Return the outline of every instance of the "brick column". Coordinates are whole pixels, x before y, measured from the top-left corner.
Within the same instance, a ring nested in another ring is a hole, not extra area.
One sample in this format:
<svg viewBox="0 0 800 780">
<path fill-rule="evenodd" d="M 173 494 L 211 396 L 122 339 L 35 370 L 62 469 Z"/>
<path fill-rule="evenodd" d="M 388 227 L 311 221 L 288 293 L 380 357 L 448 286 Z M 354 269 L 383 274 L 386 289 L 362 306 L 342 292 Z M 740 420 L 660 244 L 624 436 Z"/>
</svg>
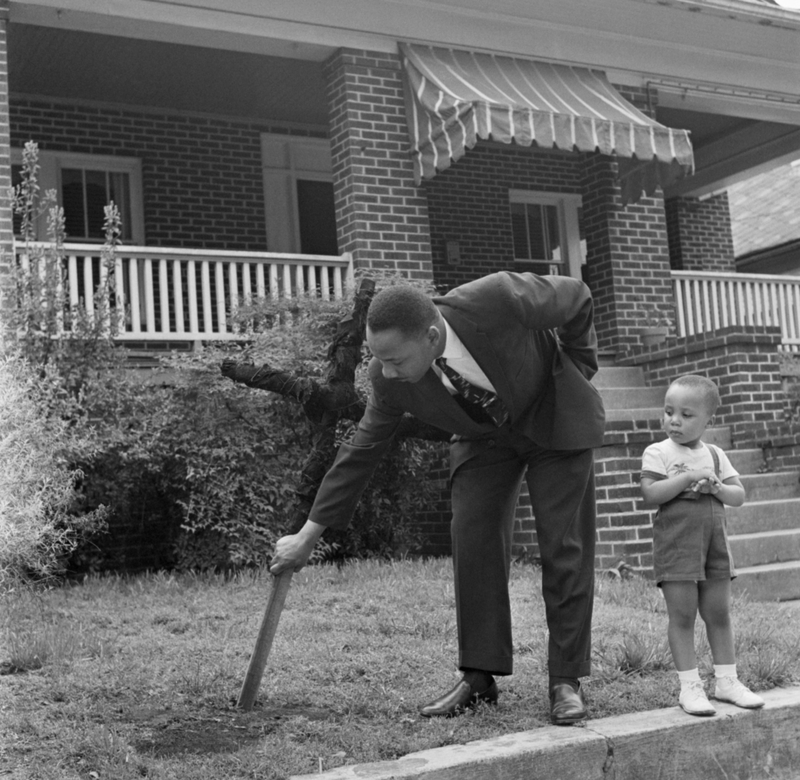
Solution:
<svg viewBox="0 0 800 780">
<path fill-rule="evenodd" d="M 639 344 L 639 330 L 647 324 L 645 318 L 659 316 L 675 317 L 670 271 L 665 214 L 661 197 L 643 198 L 636 204 L 622 205 L 620 188 L 616 181 L 616 164 L 611 157 L 596 154 L 586 156 L 583 181 L 583 210 L 585 235 L 587 243 L 587 281 L 593 293 L 596 307 L 596 322 L 600 349 L 618 352 Z"/>
<path fill-rule="evenodd" d="M 7 36 L 9 13 L 9 0 L 0 0 L 0 194 L 0 264 L 0 308 L 6 307 L 7 302 L 3 300 L 2 290 L 4 282 L 9 272 L 13 249 L 13 214 L 6 194 L 11 184 L 10 134 L 9 125 L 9 102 Z"/>
<path fill-rule="evenodd" d="M 325 70 L 328 90 L 334 185 L 339 249 L 353 253 L 355 268 L 398 271 L 410 278 L 430 280 L 433 275 L 427 202 L 423 188 L 415 185 L 405 113 L 400 61 L 398 55 L 341 49 L 326 63 Z"/>
<path fill-rule="evenodd" d="M 671 264 L 674 269 L 696 271 L 729 272 L 735 271 L 734 249 L 727 191 L 713 197 L 703 200 L 681 197 L 666 201 L 666 210 Z"/>
</svg>

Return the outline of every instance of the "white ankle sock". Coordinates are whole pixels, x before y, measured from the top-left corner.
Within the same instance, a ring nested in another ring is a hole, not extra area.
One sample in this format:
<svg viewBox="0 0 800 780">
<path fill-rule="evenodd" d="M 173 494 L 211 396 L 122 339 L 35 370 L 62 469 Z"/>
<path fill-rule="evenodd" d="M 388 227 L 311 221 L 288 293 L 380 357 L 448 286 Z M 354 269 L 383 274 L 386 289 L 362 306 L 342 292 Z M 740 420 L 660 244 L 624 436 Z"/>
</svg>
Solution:
<svg viewBox="0 0 800 780">
<path fill-rule="evenodd" d="M 692 683 L 701 681 L 698 668 L 696 667 L 692 669 L 677 672 L 682 689 Z"/>
<path fill-rule="evenodd" d="M 716 665 L 715 663 L 714 668 L 715 678 L 730 677 L 737 678 L 737 669 L 736 664 L 726 665 Z"/>
</svg>

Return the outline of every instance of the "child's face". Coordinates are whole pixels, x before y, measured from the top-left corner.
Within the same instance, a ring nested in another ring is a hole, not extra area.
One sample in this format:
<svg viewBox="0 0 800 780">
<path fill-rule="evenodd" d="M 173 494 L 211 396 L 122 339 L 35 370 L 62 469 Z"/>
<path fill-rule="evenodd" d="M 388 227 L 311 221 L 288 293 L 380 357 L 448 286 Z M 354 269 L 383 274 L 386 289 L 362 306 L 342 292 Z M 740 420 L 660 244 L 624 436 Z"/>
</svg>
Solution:
<svg viewBox="0 0 800 780">
<path fill-rule="evenodd" d="M 706 428 L 713 418 L 704 399 L 703 394 L 694 389 L 679 385 L 673 385 L 668 390 L 665 397 L 665 405 L 663 421 L 664 430 L 672 441 L 685 446 L 695 446 Z"/>
</svg>

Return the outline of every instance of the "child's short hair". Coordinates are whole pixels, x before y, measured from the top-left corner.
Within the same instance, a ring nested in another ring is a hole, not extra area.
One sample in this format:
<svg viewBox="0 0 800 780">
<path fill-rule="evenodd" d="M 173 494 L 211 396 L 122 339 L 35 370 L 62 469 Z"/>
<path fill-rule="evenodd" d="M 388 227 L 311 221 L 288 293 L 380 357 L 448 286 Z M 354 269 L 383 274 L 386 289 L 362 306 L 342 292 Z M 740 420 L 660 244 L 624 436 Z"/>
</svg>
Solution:
<svg viewBox="0 0 800 780">
<path fill-rule="evenodd" d="M 677 377 L 671 384 L 671 386 L 679 386 L 691 389 L 699 393 L 708 410 L 711 415 L 715 413 L 721 401 L 719 391 L 717 386 L 712 380 L 700 375 L 688 374 Z"/>
</svg>

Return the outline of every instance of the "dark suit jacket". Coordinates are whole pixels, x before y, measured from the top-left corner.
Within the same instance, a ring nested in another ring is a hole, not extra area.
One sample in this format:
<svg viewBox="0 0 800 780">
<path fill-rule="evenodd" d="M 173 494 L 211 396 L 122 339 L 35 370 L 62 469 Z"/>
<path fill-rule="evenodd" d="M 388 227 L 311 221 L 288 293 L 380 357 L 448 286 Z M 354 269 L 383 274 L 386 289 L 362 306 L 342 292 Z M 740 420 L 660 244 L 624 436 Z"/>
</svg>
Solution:
<svg viewBox="0 0 800 780">
<path fill-rule="evenodd" d="M 597 372 L 596 337 L 593 325 L 593 304 L 588 288 L 581 281 L 566 277 L 500 272 L 460 286 L 434 302 L 493 385 L 510 412 L 510 427 L 546 449 L 579 450 L 602 445 L 605 414 L 600 396 L 589 380 Z M 309 519 L 323 525 L 342 528 L 348 524 L 361 494 L 381 457 L 387 452 L 403 413 L 410 413 L 421 420 L 454 434 L 451 450 L 451 472 L 486 446 L 486 441 L 498 432 L 491 423 L 475 423 L 457 404 L 432 369 L 417 383 L 405 383 L 384 379 L 379 361 L 373 359 L 368 367 L 373 389 L 364 415 L 352 440 L 341 445 L 334 464 L 322 482 Z"/>
</svg>

